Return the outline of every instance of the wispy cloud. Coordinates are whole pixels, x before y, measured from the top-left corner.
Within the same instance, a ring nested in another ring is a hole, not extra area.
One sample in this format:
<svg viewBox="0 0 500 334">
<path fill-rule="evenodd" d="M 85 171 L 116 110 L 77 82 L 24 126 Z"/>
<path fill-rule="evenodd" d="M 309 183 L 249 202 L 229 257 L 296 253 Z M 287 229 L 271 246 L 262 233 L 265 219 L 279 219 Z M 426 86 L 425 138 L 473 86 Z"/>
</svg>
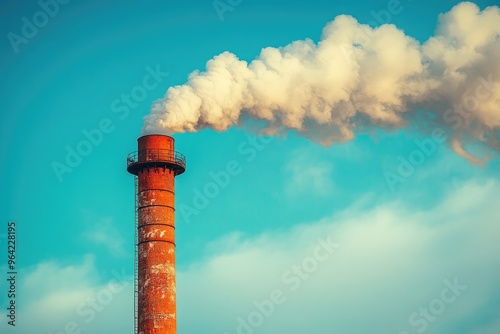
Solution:
<svg viewBox="0 0 500 334">
<path fill-rule="evenodd" d="M 314 197 L 318 196 L 323 197 L 331 194 L 334 186 L 331 178 L 332 164 L 322 161 L 309 152 L 304 150 L 296 150 L 289 159 L 285 169 L 287 180 L 286 178 L 285 193 L 291 198 L 307 194 Z"/>
<path fill-rule="evenodd" d="M 103 274 L 96 269 L 94 255 L 85 255 L 82 259 L 69 264 L 64 264 L 57 261 L 46 261 L 29 268 L 23 268 L 19 270 L 18 294 L 17 301 L 19 315 L 14 332 L 25 333 L 88 333 L 103 334 L 111 332 L 130 332 L 133 327 L 133 286 L 130 274 L 119 268 L 111 268 L 105 274 L 113 278 L 106 280 L 102 279 Z M 6 321 L 1 321 L 0 326 L 0 331 L 9 333 L 12 329 L 7 327 Z M 5 319 L 5 310 L 2 306 L 0 316 Z"/>
<path fill-rule="evenodd" d="M 126 254 L 125 247 L 125 240 L 119 231 L 114 224 L 113 218 L 107 217 L 99 218 L 92 223 L 89 230 L 85 232 L 84 237 L 89 241 L 102 246 L 106 247 L 110 254 L 114 256 L 122 256 Z"/>
<path fill-rule="evenodd" d="M 252 238 L 238 237 L 238 243 L 234 243 L 234 233 L 220 243 L 234 245 L 179 273 L 178 285 L 179 301 L 179 326 L 184 332 L 237 333 L 238 317 L 245 318 L 256 310 L 255 303 L 269 300 L 271 292 L 277 288 L 287 292 L 291 287 L 282 281 L 283 273 L 293 265 L 301 265 L 319 239 L 329 236 L 342 246 L 295 292 L 289 292 L 285 304 L 277 306 L 272 316 L 266 318 L 257 331 L 262 334 L 282 332 L 293 334 L 328 331 L 342 333 L 417 333 L 422 327 L 409 322 L 409 318 L 417 312 L 416 320 L 420 319 L 419 310 L 439 298 L 447 280 L 467 285 L 467 290 L 432 321 L 427 321 L 426 333 L 455 334 L 455 329 L 471 319 L 478 320 L 477 329 L 495 326 L 494 319 L 483 318 L 484 311 L 498 314 L 498 275 L 491 275 L 500 271 L 497 255 L 500 241 L 499 208 L 496 202 L 500 194 L 500 182 L 491 180 L 486 182 L 467 182 L 457 187 L 432 209 L 416 209 L 411 205 L 400 203 L 382 203 L 371 209 L 361 208 L 355 205 L 341 213 L 314 223 L 298 226 L 286 232 L 268 233 Z"/>
<path fill-rule="evenodd" d="M 486 182 L 465 182 L 431 209 L 419 210 L 401 203 L 385 203 L 370 209 L 355 204 L 343 212 L 316 222 L 297 226 L 285 231 L 264 233 L 250 238 L 235 232 L 211 245 L 211 255 L 202 262 L 196 263 L 178 273 L 178 308 L 179 330 L 186 333 L 236 333 L 237 317 L 246 317 L 256 310 L 256 303 L 269 299 L 272 292 L 279 288 L 286 293 L 284 303 L 275 306 L 275 310 L 258 329 L 260 334 L 277 333 L 301 334 L 307 331 L 320 333 L 326 330 L 341 333 L 418 333 L 409 321 L 410 316 L 439 297 L 447 279 L 468 286 L 466 290 L 428 325 L 426 333 L 453 334 L 466 322 L 476 321 L 476 326 L 467 333 L 492 334 L 499 330 L 495 314 L 499 314 L 498 301 L 500 293 L 497 274 L 500 270 L 497 253 L 500 241 L 499 208 L 500 182 L 491 180 Z M 95 265 L 95 256 L 89 255 L 70 265 L 49 261 L 21 271 L 19 291 L 23 291 L 18 303 L 21 307 L 18 331 L 25 333 L 51 333 L 63 331 L 67 323 L 74 322 L 87 333 L 129 332 L 133 327 L 133 297 L 132 284 L 125 284 L 120 292 L 114 293 L 120 280 L 103 280 Z M 283 281 L 283 275 L 296 265 L 305 268 L 319 241 L 330 238 L 340 246 L 301 282 L 300 288 L 292 292 L 290 281 Z M 131 283 L 129 277 L 116 268 L 121 280 Z M 0 323 L 0 330 L 4 331 L 5 323 Z"/>
</svg>

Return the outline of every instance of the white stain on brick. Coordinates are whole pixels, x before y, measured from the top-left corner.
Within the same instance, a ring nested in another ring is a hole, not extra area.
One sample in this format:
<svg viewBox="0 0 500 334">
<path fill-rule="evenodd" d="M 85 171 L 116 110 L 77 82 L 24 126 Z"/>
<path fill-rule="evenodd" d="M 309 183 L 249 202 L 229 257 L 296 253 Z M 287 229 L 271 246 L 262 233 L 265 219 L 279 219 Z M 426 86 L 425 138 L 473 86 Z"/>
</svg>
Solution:
<svg viewBox="0 0 500 334">
<path fill-rule="evenodd" d="M 162 264 L 154 265 L 151 266 L 151 273 L 156 274 L 160 273 L 164 273 L 171 274 L 169 275 L 175 274 L 175 270 L 171 264 L 167 263 L 166 264 Z"/>
</svg>

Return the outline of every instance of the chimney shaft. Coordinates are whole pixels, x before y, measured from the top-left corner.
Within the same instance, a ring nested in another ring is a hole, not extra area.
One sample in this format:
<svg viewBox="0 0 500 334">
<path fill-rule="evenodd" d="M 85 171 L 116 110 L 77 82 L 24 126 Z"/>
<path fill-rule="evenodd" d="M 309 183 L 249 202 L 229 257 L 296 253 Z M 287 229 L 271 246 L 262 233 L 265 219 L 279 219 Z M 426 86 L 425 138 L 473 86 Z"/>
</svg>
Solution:
<svg viewBox="0 0 500 334">
<path fill-rule="evenodd" d="M 127 171 L 137 176 L 137 191 L 136 196 L 138 221 L 137 242 L 138 269 L 137 276 L 138 287 L 137 300 L 137 334 L 176 334 L 176 292 L 175 269 L 174 178 L 185 171 L 185 157 L 174 151 L 174 139 L 168 136 L 160 135 L 149 135 L 138 138 L 138 151 L 130 154 L 127 158 Z"/>
</svg>

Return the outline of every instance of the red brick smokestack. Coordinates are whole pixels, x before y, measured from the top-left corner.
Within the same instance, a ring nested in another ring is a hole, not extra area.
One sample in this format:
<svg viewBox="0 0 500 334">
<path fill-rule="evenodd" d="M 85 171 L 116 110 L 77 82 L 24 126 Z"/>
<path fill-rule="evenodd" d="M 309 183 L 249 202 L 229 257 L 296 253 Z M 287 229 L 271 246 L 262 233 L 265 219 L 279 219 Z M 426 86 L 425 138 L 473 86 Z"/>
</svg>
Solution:
<svg viewBox="0 0 500 334">
<path fill-rule="evenodd" d="M 160 135 L 149 135 L 138 138 L 138 151 L 130 154 L 127 159 L 127 169 L 129 173 L 136 175 L 137 181 L 136 201 L 137 205 L 137 263 L 137 298 L 136 305 L 137 311 L 136 328 L 138 334 L 176 334 L 176 293 L 175 270 L 174 177 L 185 172 L 185 157 L 174 150 L 174 139 L 168 136 Z"/>
</svg>

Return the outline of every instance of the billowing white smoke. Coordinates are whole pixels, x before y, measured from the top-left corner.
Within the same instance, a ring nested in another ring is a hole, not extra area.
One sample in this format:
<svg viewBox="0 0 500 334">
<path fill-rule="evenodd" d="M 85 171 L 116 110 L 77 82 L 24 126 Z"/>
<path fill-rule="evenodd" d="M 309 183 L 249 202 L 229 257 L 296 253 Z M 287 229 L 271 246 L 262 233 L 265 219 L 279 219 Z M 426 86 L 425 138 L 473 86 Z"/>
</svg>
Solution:
<svg viewBox="0 0 500 334">
<path fill-rule="evenodd" d="M 392 129 L 406 126 L 418 118 L 418 109 L 434 112 L 433 125 L 427 124 L 422 131 L 430 131 L 437 126 L 448 132 L 451 145 L 458 154 L 473 159 L 463 148 L 463 142 L 473 139 L 499 151 L 500 103 L 500 9 L 495 6 L 481 11 L 475 4 L 466 2 L 458 5 L 449 12 L 440 16 L 435 36 L 421 44 L 391 24 L 373 28 L 359 23 L 351 16 L 339 16 L 324 28 L 321 40 L 316 44 L 310 40 L 296 41 L 282 48 L 265 47 L 258 58 L 249 63 L 238 59 L 233 53 L 225 52 L 208 61 L 205 72 L 192 72 L 186 84 L 169 88 L 164 98 L 155 102 L 149 115 L 145 118 L 144 133 L 170 133 L 201 130 L 206 127 L 222 131 L 251 119 L 259 121 L 269 135 L 293 130 L 325 145 L 350 140 L 358 133 L 373 128 Z"/>
</svg>

